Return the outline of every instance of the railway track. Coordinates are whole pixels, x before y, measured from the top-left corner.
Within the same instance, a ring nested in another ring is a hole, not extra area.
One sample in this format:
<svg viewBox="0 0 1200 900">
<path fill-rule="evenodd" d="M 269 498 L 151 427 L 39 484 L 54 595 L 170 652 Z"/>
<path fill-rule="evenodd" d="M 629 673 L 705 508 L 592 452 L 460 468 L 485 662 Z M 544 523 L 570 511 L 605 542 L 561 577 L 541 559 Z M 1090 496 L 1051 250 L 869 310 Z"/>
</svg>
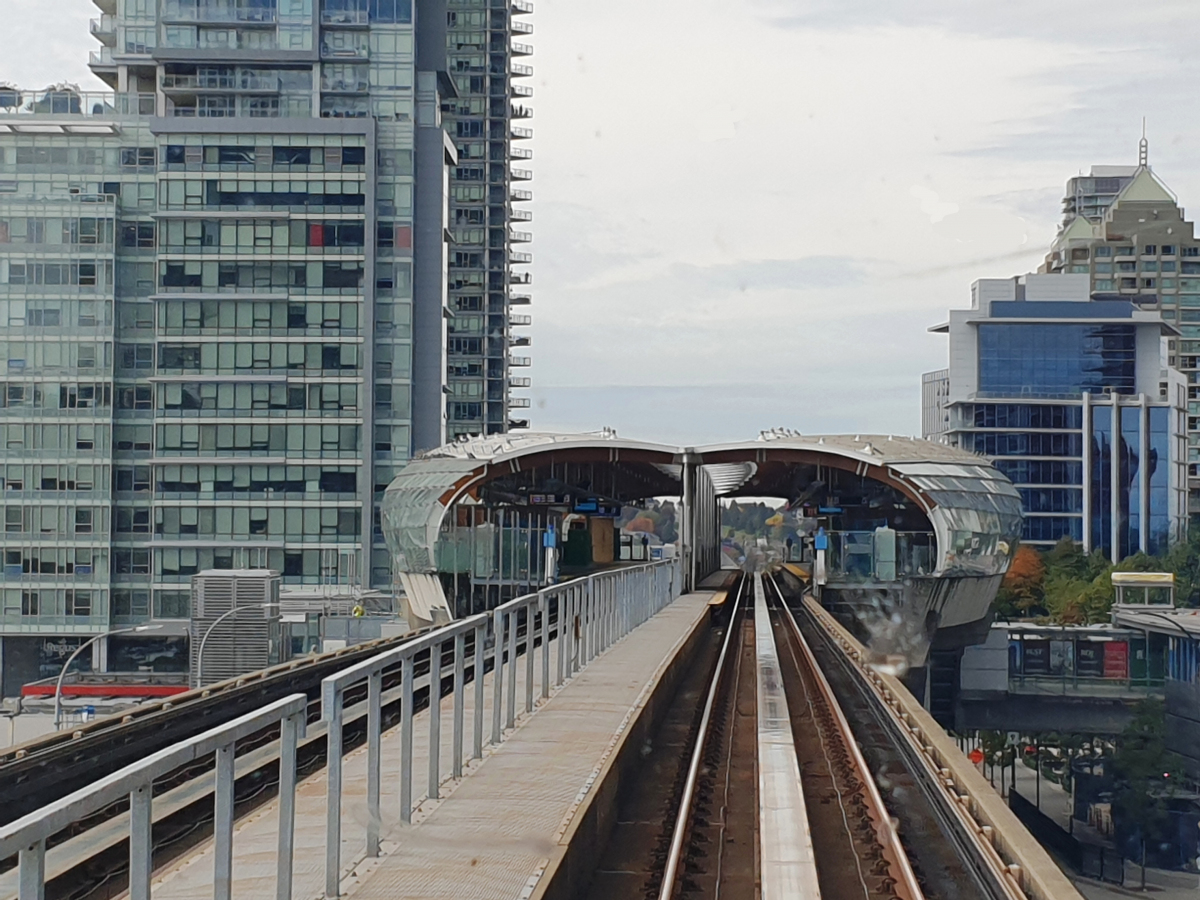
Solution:
<svg viewBox="0 0 1200 900">
<path fill-rule="evenodd" d="M 396 641 L 384 641 L 293 665 L 284 665 L 241 679 L 136 710 L 138 715 L 101 720 L 90 730 L 58 735 L 0 756 L 0 825 L 12 821 L 146 755 L 203 732 L 290 693 L 305 693 L 309 699 L 306 718 L 311 725 L 321 720 L 321 679 L 389 648 Z M 103 900 L 120 895 L 126 888 L 129 857 L 125 839 L 110 840 L 104 826 L 128 812 L 127 799 L 63 830 L 46 843 L 49 849 L 70 843 L 69 861 L 52 876 L 48 870 L 45 900 Z M 155 807 L 170 807 L 171 812 L 153 823 L 153 863 L 156 868 L 178 858 L 210 835 L 213 810 L 210 791 L 187 791 L 214 769 L 211 756 L 154 782 Z M 279 736 L 275 727 L 238 742 L 239 773 L 235 783 L 235 811 L 239 818 L 272 799 L 277 792 L 278 760 L 271 749 Z M 347 714 L 343 730 L 343 752 L 348 752 L 365 741 L 366 683 L 345 693 Z M 300 778 L 325 767 L 327 737 L 320 726 L 298 747 L 297 764 Z M 385 729 L 400 722 L 398 691 L 401 676 L 398 668 L 383 675 L 383 721 Z M 426 652 L 415 657 L 414 713 L 428 708 L 430 657 Z M 453 674 L 443 674 L 439 695 L 446 696 L 453 688 Z M 441 672 L 452 673 L 452 649 L 443 652 Z M 16 867 L 16 857 L 0 861 L 0 877 Z M 526 652 L 523 628 L 517 634 L 517 655 Z M 474 635 L 466 638 L 466 658 L 472 659 Z M 464 681 L 474 681 L 474 666 L 466 666 Z M 171 804 L 160 801 L 173 796 L 185 798 Z M 491 653 L 485 661 L 485 672 L 492 669 Z"/>
<path fill-rule="evenodd" d="M 652 900 L 728 898 L 836 898 L 840 900 L 954 900 L 964 897 L 1015 900 L 1023 896 L 963 829 L 939 778 L 910 753 L 904 732 L 888 709 L 874 702 L 861 673 L 848 663 L 821 626 L 800 607 L 793 610 L 771 576 L 746 576 L 734 604 L 719 663 L 712 666 L 704 705 L 697 710 L 691 744 L 675 752 L 685 757 L 667 816 L 669 841 L 659 841 L 660 876 L 645 878 L 641 895 Z"/>
</svg>

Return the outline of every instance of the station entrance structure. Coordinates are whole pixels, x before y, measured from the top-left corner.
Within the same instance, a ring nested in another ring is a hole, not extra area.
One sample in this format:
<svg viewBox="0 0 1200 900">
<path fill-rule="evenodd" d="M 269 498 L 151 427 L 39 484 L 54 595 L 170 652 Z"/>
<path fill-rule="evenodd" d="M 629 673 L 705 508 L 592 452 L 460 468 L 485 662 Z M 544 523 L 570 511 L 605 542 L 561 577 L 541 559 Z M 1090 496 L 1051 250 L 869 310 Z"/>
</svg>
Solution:
<svg viewBox="0 0 1200 900">
<path fill-rule="evenodd" d="M 824 598 L 828 604 L 905 610 L 905 619 L 943 642 L 966 643 L 987 626 L 990 605 L 1012 558 L 1021 529 L 1021 502 L 1017 490 L 987 459 L 957 448 L 915 438 L 883 435 L 804 435 L 781 431 L 764 432 L 755 440 L 691 448 L 624 439 L 607 429 L 598 433 L 504 435 L 451 443 L 414 458 L 386 489 L 381 523 L 411 622 L 438 622 L 482 611 L 552 583 L 556 578 L 644 559 L 645 547 L 623 545 L 613 524 L 622 507 L 655 498 L 677 498 L 677 540 L 673 549 L 681 559 L 687 591 L 721 565 L 720 499 L 770 496 L 785 499 L 795 527 L 825 532 Z"/>
</svg>

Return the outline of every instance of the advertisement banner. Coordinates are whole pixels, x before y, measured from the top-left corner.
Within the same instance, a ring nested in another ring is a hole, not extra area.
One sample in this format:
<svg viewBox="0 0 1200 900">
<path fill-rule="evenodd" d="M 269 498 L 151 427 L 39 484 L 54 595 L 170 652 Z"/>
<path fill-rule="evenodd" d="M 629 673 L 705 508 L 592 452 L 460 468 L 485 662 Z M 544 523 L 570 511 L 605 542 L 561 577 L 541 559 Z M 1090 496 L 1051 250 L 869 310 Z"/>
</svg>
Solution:
<svg viewBox="0 0 1200 900">
<path fill-rule="evenodd" d="M 1104 644 L 1104 678 L 1125 679 L 1129 677 L 1129 649 L 1127 641 L 1115 641 Z"/>
</svg>

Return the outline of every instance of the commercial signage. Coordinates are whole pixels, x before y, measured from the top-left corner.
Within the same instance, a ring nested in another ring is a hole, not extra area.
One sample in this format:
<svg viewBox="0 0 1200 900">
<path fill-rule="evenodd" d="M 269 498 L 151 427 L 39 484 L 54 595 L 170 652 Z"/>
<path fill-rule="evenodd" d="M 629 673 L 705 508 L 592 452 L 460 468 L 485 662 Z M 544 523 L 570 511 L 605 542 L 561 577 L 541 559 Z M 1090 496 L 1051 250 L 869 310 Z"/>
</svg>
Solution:
<svg viewBox="0 0 1200 900">
<path fill-rule="evenodd" d="M 1104 644 L 1104 655 L 1103 670 L 1105 678 L 1125 679 L 1129 677 L 1129 646 L 1127 641 L 1115 641 Z"/>
<path fill-rule="evenodd" d="M 1104 673 L 1104 653 L 1103 648 L 1107 642 L 1081 641 L 1076 644 L 1076 671 L 1078 675 L 1086 677 L 1102 677 Z"/>
</svg>

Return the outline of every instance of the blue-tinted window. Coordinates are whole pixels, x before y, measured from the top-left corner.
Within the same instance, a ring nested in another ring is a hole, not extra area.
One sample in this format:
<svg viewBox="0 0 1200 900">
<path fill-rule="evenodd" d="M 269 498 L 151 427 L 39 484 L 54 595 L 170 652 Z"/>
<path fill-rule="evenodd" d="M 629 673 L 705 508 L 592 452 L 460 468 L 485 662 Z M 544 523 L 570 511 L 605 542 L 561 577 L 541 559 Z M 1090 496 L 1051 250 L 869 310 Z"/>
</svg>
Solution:
<svg viewBox="0 0 1200 900">
<path fill-rule="evenodd" d="M 1082 490 L 1075 488 L 1027 488 L 1023 487 L 1018 489 L 1021 496 L 1025 513 L 1082 513 Z"/>
<path fill-rule="evenodd" d="M 1170 439 L 1169 428 L 1171 410 L 1164 407 L 1150 407 L 1149 412 L 1149 455 L 1146 462 L 1149 472 L 1149 545 L 1146 549 L 1146 553 L 1157 554 L 1166 552 L 1170 530 L 1169 443 Z"/>
<path fill-rule="evenodd" d="M 1054 516 L 1028 516 L 1024 521 L 1022 540 L 1030 541 L 1047 541 L 1056 542 L 1064 536 L 1068 536 L 1077 541 L 1082 541 L 1082 517 Z"/>
<path fill-rule="evenodd" d="M 987 456 L 1082 456 L 1082 442 L 1080 433 L 976 433 L 969 436 L 969 449 Z"/>
<path fill-rule="evenodd" d="M 993 465 L 1016 484 L 1057 485 L 1083 485 L 1082 463 L 1078 462 L 1043 460 L 997 459 Z"/>
<path fill-rule="evenodd" d="M 974 407 L 973 418 L 975 427 L 1000 428 L 1080 428 L 1082 424 L 1082 406 L 1019 404 L 979 404 Z"/>
<path fill-rule="evenodd" d="M 371 0 L 369 9 L 371 22 L 380 24 L 397 23 L 412 23 L 412 5 L 411 0 Z"/>
<path fill-rule="evenodd" d="M 1085 391 L 1100 393 L 1106 388 L 1123 393 L 1134 393 L 1136 385 L 1136 328 L 1131 325 L 1117 325 L 990 323 L 979 326 L 979 390 L 987 393 L 1040 396 L 1071 395 Z"/>
<path fill-rule="evenodd" d="M 1141 547 L 1140 537 L 1141 509 L 1140 462 L 1141 450 L 1141 429 L 1140 422 L 1142 410 L 1138 407 L 1125 407 L 1120 410 L 1121 435 L 1120 458 L 1119 491 L 1121 526 L 1119 530 L 1121 557 L 1138 552 Z"/>
<path fill-rule="evenodd" d="M 1101 550 L 1107 557 L 1111 554 L 1112 542 L 1111 538 L 1112 462 L 1112 407 L 1097 406 L 1092 409 L 1091 486 L 1091 539 L 1093 549 Z"/>
</svg>

